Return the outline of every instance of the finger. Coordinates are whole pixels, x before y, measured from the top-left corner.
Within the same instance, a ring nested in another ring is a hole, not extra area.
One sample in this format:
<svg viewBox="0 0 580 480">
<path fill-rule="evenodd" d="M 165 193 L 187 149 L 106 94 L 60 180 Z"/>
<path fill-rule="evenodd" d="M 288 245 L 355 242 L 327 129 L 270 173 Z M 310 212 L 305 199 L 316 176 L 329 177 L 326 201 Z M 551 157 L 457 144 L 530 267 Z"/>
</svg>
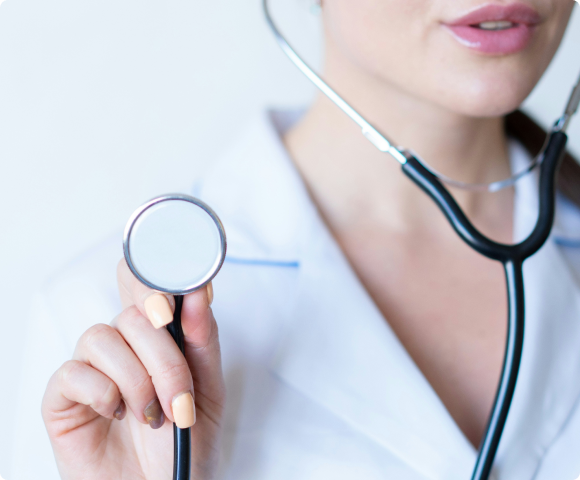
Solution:
<svg viewBox="0 0 580 480">
<path fill-rule="evenodd" d="M 143 316 L 149 319 L 155 328 L 159 328 L 170 323 L 173 319 L 173 313 L 175 309 L 175 302 L 173 296 L 159 292 L 148 287 L 139 281 L 130 270 L 124 258 L 119 261 L 117 268 L 117 277 L 119 292 L 124 309 L 134 304 Z"/>
<path fill-rule="evenodd" d="M 225 396 L 225 388 L 223 379 L 218 329 L 213 313 L 210 306 L 213 299 L 213 287 L 210 282 L 206 287 L 184 297 L 181 319 L 184 334 L 185 356 L 191 371 L 196 395 L 196 403 L 199 407 L 201 399 L 207 400 L 203 406 L 206 414 L 218 420 L 222 412 Z"/>
<path fill-rule="evenodd" d="M 195 422 L 194 393 L 192 377 L 188 363 L 167 329 L 155 329 L 145 317 L 139 314 L 121 315 L 110 324 L 120 332 L 124 339 L 140 360 L 150 376 L 161 405 L 166 416 L 180 428 L 190 428 Z"/>
<path fill-rule="evenodd" d="M 88 329 L 80 338 L 73 354 L 73 359 L 83 362 L 97 369 L 108 377 L 116 384 L 129 408 L 130 408 L 137 420 L 144 424 L 148 424 L 153 428 L 160 428 L 164 422 L 164 416 L 151 379 L 145 367 L 117 330 L 109 325 L 97 324 Z M 128 307 L 120 316 L 141 315 L 135 307 Z"/>
<path fill-rule="evenodd" d="M 116 418 L 120 420 L 125 417 L 126 409 L 119 390 L 114 382 L 103 373 L 80 361 L 68 360 L 53 375 L 49 381 L 42 403 L 42 415 L 49 432 L 56 435 L 69 431 L 95 418 L 90 412 L 81 409 L 71 413 L 70 409 L 79 404 L 91 407 L 97 414 L 110 419 Z"/>
</svg>

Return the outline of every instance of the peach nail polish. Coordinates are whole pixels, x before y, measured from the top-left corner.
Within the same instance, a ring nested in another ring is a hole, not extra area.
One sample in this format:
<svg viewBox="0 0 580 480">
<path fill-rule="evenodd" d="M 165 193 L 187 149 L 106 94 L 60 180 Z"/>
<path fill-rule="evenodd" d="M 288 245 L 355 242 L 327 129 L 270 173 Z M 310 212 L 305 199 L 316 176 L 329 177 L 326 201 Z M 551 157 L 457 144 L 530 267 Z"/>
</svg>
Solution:
<svg viewBox="0 0 580 480">
<path fill-rule="evenodd" d="M 177 396 L 172 402 L 172 411 L 177 427 L 183 429 L 188 428 L 194 425 L 196 421 L 195 405 L 191 393 L 186 392 Z"/>
<path fill-rule="evenodd" d="M 207 285 L 207 292 L 208 306 L 212 306 L 210 305 L 212 304 L 214 295 L 213 294 L 213 288 L 211 280 Z"/>
<path fill-rule="evenodd" d="M 145 300 L 144 305 L 147 316 L 155 328 L 160 328 L 172 322 L 173 318 L 173 314 L 168 300 L 165 295 L 156 293 L 150 296 Z"/>
</svg>

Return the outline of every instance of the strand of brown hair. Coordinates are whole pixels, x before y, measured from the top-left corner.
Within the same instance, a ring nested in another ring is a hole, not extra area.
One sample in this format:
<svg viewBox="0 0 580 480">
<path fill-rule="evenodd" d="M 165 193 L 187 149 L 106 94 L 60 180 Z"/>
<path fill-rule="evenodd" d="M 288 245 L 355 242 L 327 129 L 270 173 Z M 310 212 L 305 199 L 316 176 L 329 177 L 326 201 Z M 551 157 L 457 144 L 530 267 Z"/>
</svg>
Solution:
<svg viewBox="0 0 580 480">
<path fill-rule="evenodd" d="M 531 118 L 520 110 L 516 110 L 505 117 L 505 124 L 507 134 L 520 141 L 531 156 L 535 157 L 540 151 L 545 141 L 547 132 Z M 557 179 L 557 186 L 559 191 L 576 205 L 580 207 L 580 165 L 568 151 L 564 158 L 559 171 Z"/>
</svg>

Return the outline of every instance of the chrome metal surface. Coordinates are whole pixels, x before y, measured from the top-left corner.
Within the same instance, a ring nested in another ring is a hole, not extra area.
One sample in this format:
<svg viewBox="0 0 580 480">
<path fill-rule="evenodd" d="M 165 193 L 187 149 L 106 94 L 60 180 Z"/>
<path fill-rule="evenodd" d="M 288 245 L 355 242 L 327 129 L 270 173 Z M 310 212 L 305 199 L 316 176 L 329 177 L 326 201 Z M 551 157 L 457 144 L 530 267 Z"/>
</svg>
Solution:
<svg viewBox="0 0 580 480">
<path fill-rule="evenodd" d="M 263 7 L 266 19 L 279 45 L 284 52 L 302 73 L 361 128 L 363 135 L 377 148 L 381 151 L 390 154 L 398 161 L 404 164 L 406 161 L 405 157 L 398 151 L 386 137 L 379 132 L 353 108 L 334 90 L 310 67 L 306 63 L 289 44 L 279 30 L 271 17 L 268 4 L 268 0 L 263 0 Z"/>
<path fill-rule="evenodd" d="M 567 105 L 564 113 L 557 123 L 554 129 L 558 131 L 566 132 L 568 126 L 572 118 L 577 112 L 580 105 L 580 75 L 576 86 L 573 90 L 571 94 Z"/>
<path fill-rule="evenodd" d="M 227 247 L 227 243 L 225 231 L 222 222 L 214 211 L 204 202 L 194 197 L 183 194 L 169 194 L 157 197 L 147 202 L 137 209 L 131 216 L 125 228 L 123 240 L 123 249 L 125 258 L 130 269 L 137 279 L 152 289 L 175 295 L 184 295 L 195 291 L 203 287 L 215 277 L 221 268 L 225 259 Z M 165 288 L 161 285 L 156 285 L 142 276 L 136 268 L 131 258 L 130 243 L 130 239 L 132 230 L 140 216 L 150 208 L 162 202 L 171 201 L 175 200 L 188 202 L 196 205 L 202 209 L 212 218 L 219 233 L 220 241 L 220 258 L 215 268 L 211 271 L 197 283 L 189 285 L 183 289 L 177 290 Z"/>
<path fill-rule="evenodd" d="M 407 160 L 405 156 L 403 147 L 393 147 L 394 143 L 374 127 L 319 76 L 298 54 L 282 34 L 276 25 L 270 13 L 268 0 L 262 0 L 264 13 L 268 24 L 283 51 L 300 71 L 323 93 L 357 124 L 361 129 L 364 136 L 380 151 L 389 154 L 401 164 L 405 164 Z M 541 163 L 545 153 L 546 142 L 540 153 L 534 158 L 526 168 L 505 179 L 489 183 L 468 183 L 452 179 L 430 167 L 421 159 L 421 163 L 440 180 L 449 186 L 465 190 L 495 192 L 511 186 L 534 170 Z M 572 92 L 570 99 L 563 115 L 556 123 L 554 127 L 555 131 L 565 131 L 569 124 L 572 117 L 579 107 L 580 101 L 580 76 L 578 83 Z"/>
</svg>

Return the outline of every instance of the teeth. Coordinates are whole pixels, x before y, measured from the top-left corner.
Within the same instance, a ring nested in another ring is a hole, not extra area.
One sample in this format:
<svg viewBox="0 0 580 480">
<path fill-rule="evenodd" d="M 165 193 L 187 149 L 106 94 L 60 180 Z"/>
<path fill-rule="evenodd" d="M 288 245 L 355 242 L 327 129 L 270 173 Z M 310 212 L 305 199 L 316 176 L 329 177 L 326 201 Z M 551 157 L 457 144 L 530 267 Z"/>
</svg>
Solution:
<svg viewBox="0 0 580 480">
<path fill-rule="evenodd" d="M 490 21 L 486 22 L 483 22 L 477 25 L 479 29 L 488 30 L 503 30 L 507 29 L 512 28 L 515 24 L 509 21 Z"/>
</svg>

